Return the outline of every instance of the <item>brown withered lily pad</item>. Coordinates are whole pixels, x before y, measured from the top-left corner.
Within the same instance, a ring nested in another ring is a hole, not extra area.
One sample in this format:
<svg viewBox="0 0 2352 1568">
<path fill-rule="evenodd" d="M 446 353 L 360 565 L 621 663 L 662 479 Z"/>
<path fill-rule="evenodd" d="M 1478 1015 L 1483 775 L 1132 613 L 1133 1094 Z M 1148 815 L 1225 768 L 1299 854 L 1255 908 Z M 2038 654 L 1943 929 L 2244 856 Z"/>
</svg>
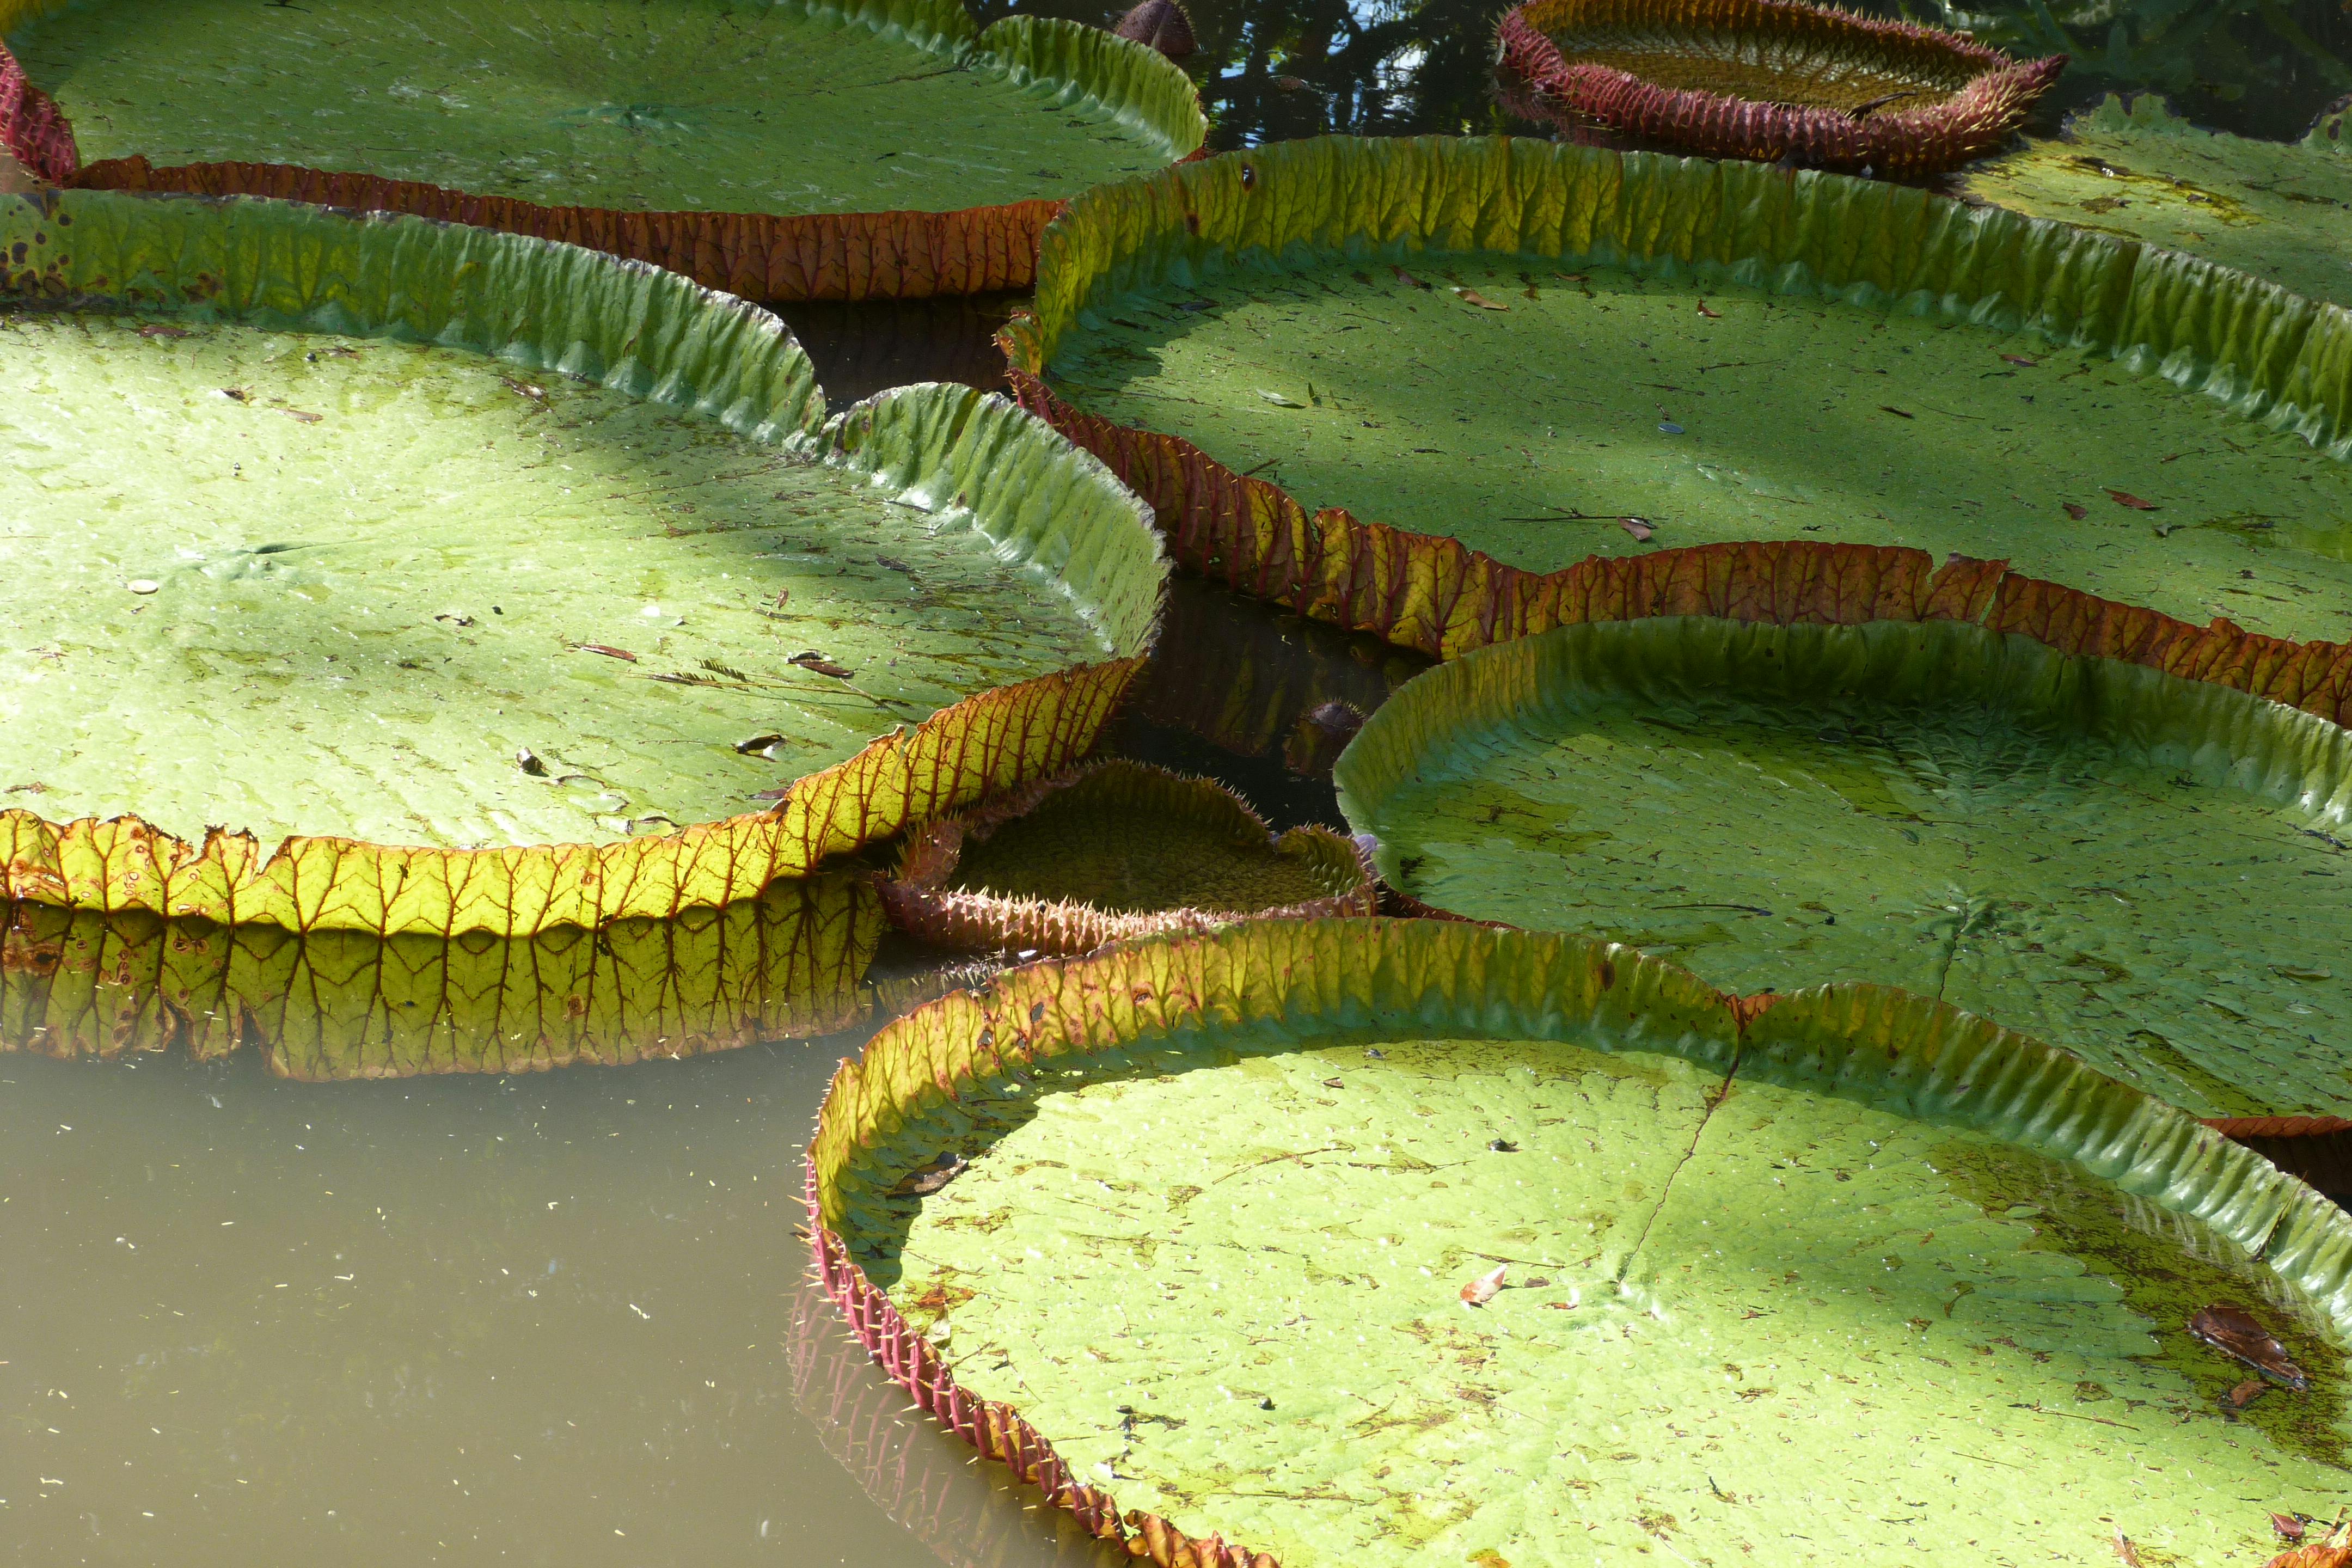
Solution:
<svg viewBox="0 0 2352 1568">
<path fill-rule="evenodd" d="M 1377 900 L 1369 871 L 1354 842 L 1329 828 L 1305 826 L 1276 837 L 1250 807 L 1221 784 L 1115 759 L 1007 792 L 966 813 L 931 822 L 913 834 L 882 896 L 895 924 L 945 947 L 1069 954 L 1086 952 L 1110 942 L 1167 931 L 1204 930 L 1255 916 L 1371 915 Z"/>
<path fill-rule="evenodd" d="M 1592 124 L 1695 153 L 1910 175 L 1948 170 L 1997 149 L 2063 68 L 2065 56 L 2022 63 L 1956 34 L 1781 0 L 1530 0 L 1507 15 L 1499 30 L 1500 68 L 1520 80 L 1515 96 L 1570 128 Z"/>
</svg>

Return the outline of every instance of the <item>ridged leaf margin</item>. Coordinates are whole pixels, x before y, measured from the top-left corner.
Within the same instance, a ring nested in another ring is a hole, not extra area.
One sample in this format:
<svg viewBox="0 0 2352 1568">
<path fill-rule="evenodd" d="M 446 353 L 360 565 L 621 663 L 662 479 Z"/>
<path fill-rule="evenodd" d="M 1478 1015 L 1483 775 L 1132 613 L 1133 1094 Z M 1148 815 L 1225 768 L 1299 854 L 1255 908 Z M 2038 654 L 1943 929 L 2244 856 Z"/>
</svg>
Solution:
<svg viewBox="0 0 2352 1568">
<path fill-rule="evenodd" d="M 928 1103 L 1003 1073 L 1069 1056 L 1204 1031 L 1300 1038 L 1370 1026 L 1453 1038 L 1573 1039 L 1591 1047 L 1672 1053 L 1721 1073 L 1750 1073 L 1966 1126 L 2084 1168 L 2129 1192 L 2211 1226 L 2314 1300 L 2342 1332 L 2352 1332 L 2352 1216 L 2218 1132 L 2055 1049 L 1931 999 L 1857 984 L 1743 999 L 1633 950 L 1572 937 L 1431 921 L 1256 922 L 1213 934 L 1133 943 L 1087 959 L 1042 963 L 1001 975 L 984 994 L 955 993 L 887 1026 L 834 1076 L 808 1149 L 806 1196 L 818 1275 L 863 1344 L 915 1400 L 986 1457 L 1002 1460 L 1099 1537 L 1164 1567 L 1275 1568 L 1270 1555 L 1183 1533 L 1160 1516 L 1119 1512 L 1108 1492 L 1074 1478 L 1050 1445 L 1012 1405 L 973 1398 L 856 1264 L 843 1236 L 844 1192 L 864 1185 L 856 1156 Z"/>
<path fill-rule="evenodd" d="M 747 437 L 786 444 L 930 508 L 962 507 L 1006 555 L 1052 572 L 1095 616 L 1114 657 L 974 696 L 875 742 L 848 761 L 799 780 L 773 810 L 612 845 L 456 850 L 295 837 L 268 853 L 250 836 L 217 831 L 194 845 L 130 817 L 52 824 L 26 810 L 0 811 L 0 900 L 312 930 L 514 935 L 721 906 L 987 794 L 1066 767 L 1087 752 L 1150 646 L 1166 564 L 1141 506 L 1100 464 L 1002 398 L 964 386 L 919 385 L 880 395 L 826 426 L 811 364 L 778 319 L 657 268 L 553 243 L 384 214 L 356 216 L 258 199 L 152 202 L 117 195 L 54 192 L 41 198 L 0 197 L 0 294 L 93 308 L 117 303 L 316 331 L 381 335 L 463 347 L 530 368 L 559 371 L 714 417 Z"/>
</svg>

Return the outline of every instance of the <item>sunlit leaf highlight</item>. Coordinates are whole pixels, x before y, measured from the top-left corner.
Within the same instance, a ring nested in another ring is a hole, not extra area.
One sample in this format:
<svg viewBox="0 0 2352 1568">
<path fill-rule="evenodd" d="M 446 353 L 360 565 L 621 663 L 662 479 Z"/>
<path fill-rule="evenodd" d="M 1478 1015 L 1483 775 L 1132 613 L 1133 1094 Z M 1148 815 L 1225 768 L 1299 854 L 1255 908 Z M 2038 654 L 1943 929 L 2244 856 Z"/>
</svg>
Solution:
<svg viewBox="0 0 2352 1568">
<path fill-rule="evenodd" d="M 2334 1205 L 2196 1121 L 2055 1050 L 1931 1001 L 1864 985 L 1739 999 L 1628 949 L 1454 923 L 1255 923 L 1015 972 L 898 1021 L 835 1077 L 810 1155 L 820 1271 L 856 1332 L 919 1405 L 1099 1534 L 1163 1565 L 1516 1560 L 1670 1543 L 1685 1554 L 1794 1562 L 1822 1551 L 1974 1563 L 2002 1542 L 2103 1546 L 2117 1523 L 2190 1562 L 2238 1561 L 2269 1541 L 2269 1506 L 2307 1510 L 2345 1486 L 2347 1330 L 2352 1330 L 2352 1226 Z M 2180 1330 L 2213 1299 L 2234 1300 L 2314 1373 L 2311 1390 L 2222 1408 L 2244 1369 Z M 909 1195 L 903 1176 L 948 1152 L 967 1163 L 935 1191 Z M 2021 1508 L 2012 1466 L 2044 1477 Z M 1911 1512 L 1886 1521 L 1889 1486 Z"/>
<path fill-rule="evenodd" d="M 1149 646 L 1164 566 L 1137 504 L 1102 468 L 1003 401 L 960 386 L 906 387 L 826 420 L 807 359 L 774 317 L 670 274 L 569 247 L 388 215 L 359 219 L 276 202 L 166 200 L 73 193 L 0 203 L 0 270 L 19 326 L 87 319 L 92 334 L 116 331 L 124 309 L 153 319 L 143 349 L 176 356 L 215 333 L 277 334 L 290 363 L 307 333 L 324 361 L 337 346 L 430 344 L 430 353 L 561 380 L 558 393 L 522 380 L 482 390 L 510 418 L 537 419 L 572 397 L 636 400 L 696 451 L 731 450 L 737 470 L 797 464 L 869 513 L 865 529 L 908 528 L 917 542 L 963 536 L 972 565 L 1028 574 L 1087 631 L 1020 679 L 978 679 L 926 704 L 866 704 L 839 761 L 795 773 L 788 746 L 765 762 L 740 754 L 757 724 L 740 723 L 702 739 L 730 765 L 769 766 L 782 794 L 773 805 L 608 842 L 530 840 L 479 849 L 299 831 L 272 847 L 238 826 L 173 834 L 129 814 L 48 820 L 22 792 L 0 819 L 0 892 L 13 901 L 310 931 L 517 934 L 740 904 L 775 880 L 1084 756 Z M 569 672 L 644 700 L 656 675 L 723 685 L 740 672 L 669 671 L 636 633 L 584 626 L 543 651 Z M 362 406 L 287 419 L 250 394 L 210 399 L 278 442 L 322 438 Z M 525 736 L 504 740 L 495 765 L 520 789 L 557 787 L 561 749 Z M 503 605 L 455 606 L 415 635 L 459 640 L 490 635 Z M 772 649 L 781 681 L 826 699 L 837 682 L 804 661 L 806 647 Z M 113 585 L 122 614 L 186 615 L 167 584 Z M 916 595 L 929 556 L 886 565 L 887 540 L 867 566 L 891 593 Z M 289 529 L 322 522 L 299 510 L 271 521 Z M 37 426 L 47 412 L 26 403 L 14 420 Z M 110 743 L 135 751 L 135 729 Z"/>
<path fill-rule="evenodd" d="M 1181 564 L 1307 615 L 1441 655 L 1570 620 L 1596 584 L 1641 559 L 1695 545 L 1768 541 L 1890 546 L 2008 562 L 2020 574 L 2200 623 L 2217 616 L 2276 637 L 2346 641 L 2352 577 L 2339 519 L 2352 513 L 2352 318 L 2205 260 L 1879 182 L 1505 139 L 1324 140 L 1244 151 L 1087 195 L 1048 233 L 1035 311 L 1004 335 L 1019 394 L 1150 499 Z M 1511 308 L 1498 313 L 1465 306 L 1455 285 Z"/>
</svg>

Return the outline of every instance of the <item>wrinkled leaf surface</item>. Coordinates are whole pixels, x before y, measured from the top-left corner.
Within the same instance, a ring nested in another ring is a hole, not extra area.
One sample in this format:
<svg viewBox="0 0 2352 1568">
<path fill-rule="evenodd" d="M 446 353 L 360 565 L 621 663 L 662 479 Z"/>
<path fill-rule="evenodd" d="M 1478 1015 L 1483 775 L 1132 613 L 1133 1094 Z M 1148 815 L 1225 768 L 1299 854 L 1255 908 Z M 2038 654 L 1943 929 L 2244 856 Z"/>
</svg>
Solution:
<svg viewBox="0 0 2352 1568">
<path fill-rule="evenodd" d="M 1669 618 L 1565 629 L 1475 655 L 1421 677 L 1375 716 L 1341 760 L 1337 775 L 1352 825 L 1381 838 L 1381 868 L 1404 891 L 1455 913 L 1622 940 L 1746 992 L 1846 979 L 1901 985 L 2024 1029 L 2200 1116 L 2231 1116 L 2352 1107 L 2352 1056 L 2328 1021 L 2352 1003 L 2352 742 L 2334 724 L 2228 690 L 1949 623 L 1829 628 Z"/>
</svg>

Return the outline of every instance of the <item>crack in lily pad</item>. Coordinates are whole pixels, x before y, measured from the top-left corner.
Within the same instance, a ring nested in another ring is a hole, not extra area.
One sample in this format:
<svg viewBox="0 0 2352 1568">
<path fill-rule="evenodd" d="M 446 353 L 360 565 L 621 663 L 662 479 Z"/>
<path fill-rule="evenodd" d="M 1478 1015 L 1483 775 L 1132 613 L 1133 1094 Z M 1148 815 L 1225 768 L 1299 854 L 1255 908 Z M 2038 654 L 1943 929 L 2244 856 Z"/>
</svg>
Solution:
<svg viewBox="0 0 2352 1568">
<path fill-rule="evenodd" d="M 1381 841 L 1377 863 L 1401 891 L 1457 914 L 1624 940 L 1742 991 L 1852 979 L 1906 986 L 2029 1031 L 2201 1116 L 2352 1110 L 2352 1058 L 2331 1022 L 2352 1005 L 2352 742 L 2335 724 L 2244 695 L 1953 623 L 1772 627 L 1693 617 L 1571 627 L 1473 655 L 1416 679 L 1375 716 L 1341 760 L 1337 776 L 1350 823 Z"/>
<path fill-rule="evenodd" d="M 161 167 L 238 161 L 352 172 L 542 204 L 645 212 L 691 210 L 790 215 L 830 211 L 947 210 L 1074 194 L 1093 183 L 1155 170 L 1186 153 L 1132 82 L 1108 105 L 1075 85 L 977 49 L 961 8 L 939 5 L 722 5 L 714 0 L 527 0 L 418 8 L 392 0 L 319 0 L 309 5 L 260 6 L 234 0 L 109 0 L 61 8 L 18 2 L 0 8 L 9 47 L 70 119 L 83 161 L 142 156 Z M 1180 75 L 1150 52 L 1117 45 L 1135 81 Z"/>
<path fill-rule="evenodd" d="M 852 1290 L 854 1320 L 890 1362 L 904 1335 L 944 1365 L 900 1378 L 1013 1405 L 1052 1445 L 1053 1473 L 1117 1493 L 1133 1521 L 1239 1540 L 1289 1564 L 1566 1560 L 1671 1550 L 1689 1561 L 1804 1562 L 1887 1553 L 1957 1564 L 2060 1548 L 2095 1555 L 2116 1532 L 2183 1562 L 2229 1563 L 2267 1550 L 2270 1509 L 2325 1513 L 2347 1483 L 2342 1214 L 2182 1118 L 2022 1038 L 1894 992 L 1846 987 L 1743 1008 L 1627 950 L 1420 922 L 1255 927 L 1010 976 L 991 998 L 948 1002 L 898 1023 L 836 1080 L 812 1156 L 830 1280 L 855 1260 L 896 1309 Z M 2216 1298 L 2235 1300 L 2321 1368 L 2311 1393 L 2230 1405 L 2242 1369 L 2189 1337 L 2186 1318 Z M 891 1198 L 888 1188 L 945 1150 L 971 1163 L 933 1195 Z M 1500 1268 L 1503 1288 L 1473 1305 L 1463 1287 Z"/>
<path fill-rule="evenodd" d="M 2037 217 L 2055 219 L 2194 254 L 2315 299 L 2352 303 L 2352 151 L 2342 147 L 2342 111 L 2327 114 L 2301 142 L 2276 142 L 2203 131 L 2170 112 L 2161 97 L 2145 92 L 2127 101 L 2112 93 L 2095 109 L 2070 116 L 2061 139 L 2038 142 L 1969 170 L 1957 184 L 1963 195 Z"/>
</svg>

